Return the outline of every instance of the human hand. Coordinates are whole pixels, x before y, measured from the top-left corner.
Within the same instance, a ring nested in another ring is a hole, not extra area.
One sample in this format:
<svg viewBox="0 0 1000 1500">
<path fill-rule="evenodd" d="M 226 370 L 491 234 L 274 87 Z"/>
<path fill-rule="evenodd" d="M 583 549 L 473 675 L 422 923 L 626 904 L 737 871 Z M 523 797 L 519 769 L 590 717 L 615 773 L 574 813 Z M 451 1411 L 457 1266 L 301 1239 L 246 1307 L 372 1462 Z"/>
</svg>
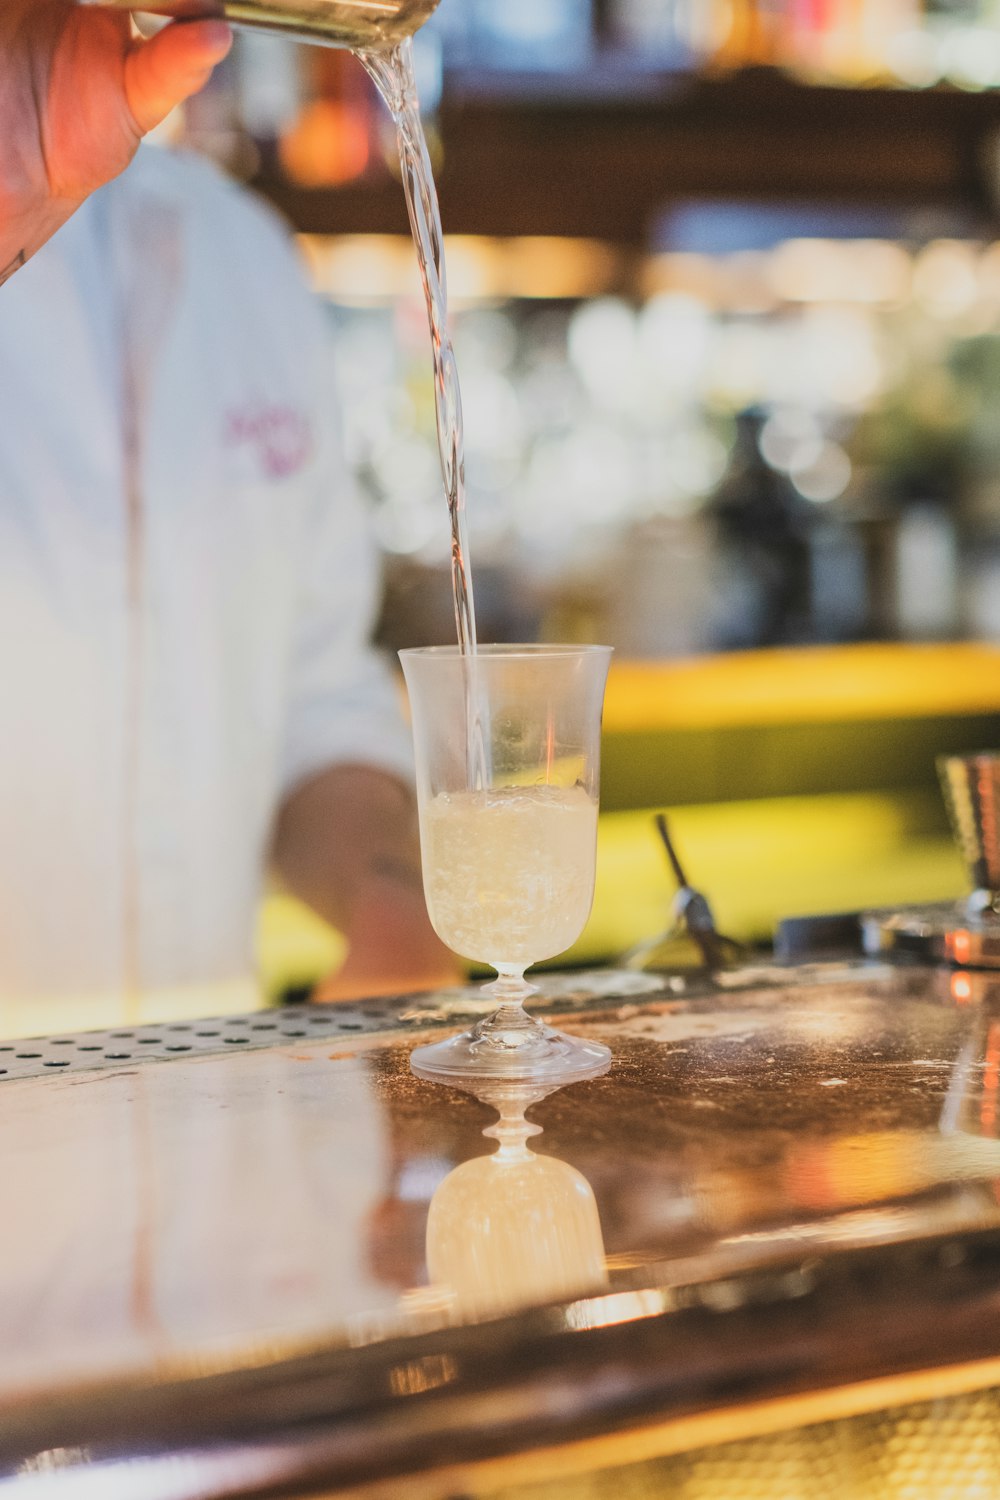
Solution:
<svg viewBox="0 0 1000 1500">
<path fill-rule="evenodd" d="M 122 171 L 133 157 L 142 135 L 161 122 L 174 106 L 199 89 L 231 46 L 231 35 L 225 22 L 210 19 L 171 24 L 147 40 L 133 38 L 128 12 L 78 5 L 71 0 L 0 0 L 0 283 L 37 249 L 92 191 Z"/>
<path fill-rule="evenodd" d="M 355 941 L 341 967 L 319 983 L 310 998 L 317 1004 L 389 996 L 399 996 L 457 987 L 466 983 L 466 977 L 458 961 L 432 934 L 428 937 L 419 924 L 415 922 L 413 931 L 404 937 L 393 931 L 388 945 L 384 928 L 376 941 Z"/>
<path fill-rule="evenodd" d="M 455 986 L 464 982 L 461 964 L 435 934 L 427 914 L 420 874 L 416 811 L 411 788 L 379 768 L 363 765 L 332 765 L 301 784 L 288 797 L 279 814 L 272 854 L 274 865 L 288 888 L 345 936 L 349 949 L 342 967 L 319 984 L 312 998 L 321 1002 L 413 993 Z"/>
<path fill-rule="evenodd" d="M 459 986 L 466 981 L 460 961 L 442 943 L 431 927 L 419 882 L 401 878 L 398 873 L 368 880 L 354 901 L 348 926 L 348 953 L 341 967 L 319 983 L 311 998 L 318 1003 L 385 996 L 414 994 Z"/>
</svg>

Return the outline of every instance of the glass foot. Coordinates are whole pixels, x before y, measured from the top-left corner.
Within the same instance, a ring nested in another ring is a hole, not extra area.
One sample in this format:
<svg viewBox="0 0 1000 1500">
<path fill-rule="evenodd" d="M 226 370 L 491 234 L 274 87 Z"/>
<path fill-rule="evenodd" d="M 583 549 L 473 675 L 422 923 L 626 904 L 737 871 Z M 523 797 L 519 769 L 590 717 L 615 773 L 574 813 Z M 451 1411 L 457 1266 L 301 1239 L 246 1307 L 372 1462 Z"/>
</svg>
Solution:
<svg viewBox="0 0 1000 1500">
<path fill-rule="evenodd" d="M 476 1078 L 551 1082 L 557 1084 L 594 1077 L 606 1070 L 611 1061 L 610 1049 L 596 1042 L 566 1035 L 538 1022 L 532 1022 L 529 1027 L 513 1026 L 508 1030 L 494 1017 L 470 1030 L 441 1042 L 417 1048 L 411 1055 L 411 1068 L 417 1075 L 438 1081 L 472 1079 Z"/>
</svg>

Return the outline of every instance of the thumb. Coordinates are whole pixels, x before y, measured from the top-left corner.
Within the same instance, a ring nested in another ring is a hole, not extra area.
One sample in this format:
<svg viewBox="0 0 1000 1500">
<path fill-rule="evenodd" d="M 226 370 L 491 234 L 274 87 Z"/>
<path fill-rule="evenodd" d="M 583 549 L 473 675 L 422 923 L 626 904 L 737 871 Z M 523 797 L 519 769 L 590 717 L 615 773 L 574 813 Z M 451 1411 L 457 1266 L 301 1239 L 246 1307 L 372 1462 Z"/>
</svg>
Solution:
<svg viewBox="0 0 1000 1500">
<path fill-rule="evenodd" d="M 208 19 L 172 24 L 148 40 L 134 42 L 125 60 L 125 87 L 126 99 L 139 131 L 144 134 L 160 123 L 175 106 L 200 89 L 207 81 L 215 65 L 227 55 L 232 44 L 232 34 L 228 25 L 222 20 Z"/>
</svg>

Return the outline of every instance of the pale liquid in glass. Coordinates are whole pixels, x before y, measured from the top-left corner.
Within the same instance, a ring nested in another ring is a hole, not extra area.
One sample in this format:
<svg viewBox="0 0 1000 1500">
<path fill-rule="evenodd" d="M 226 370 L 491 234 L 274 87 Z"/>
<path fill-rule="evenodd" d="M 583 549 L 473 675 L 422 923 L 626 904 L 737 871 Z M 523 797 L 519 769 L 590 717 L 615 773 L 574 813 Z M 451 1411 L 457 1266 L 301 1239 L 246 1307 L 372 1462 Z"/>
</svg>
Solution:
<svg viewBox="0 0 1000 1500">
<path fill-rule="evenodd" d="M 580 787 L 532 786 L 437 794 L 422 810 L 421 837 L 425 890 L 432 925 L 445 943 L 459 955 L 500 968 L 521 968 L 562 952 L 576 940 L 589 914 L 593 897 L 598 804 Z"/>
</svg>

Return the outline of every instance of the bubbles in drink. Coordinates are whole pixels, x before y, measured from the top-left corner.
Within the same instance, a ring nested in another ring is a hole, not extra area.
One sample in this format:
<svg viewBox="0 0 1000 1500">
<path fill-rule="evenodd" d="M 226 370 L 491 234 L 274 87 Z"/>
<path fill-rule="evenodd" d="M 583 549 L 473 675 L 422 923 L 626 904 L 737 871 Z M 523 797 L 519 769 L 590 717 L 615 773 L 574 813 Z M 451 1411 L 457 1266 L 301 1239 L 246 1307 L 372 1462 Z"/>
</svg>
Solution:
<svg viewBox="0 0 1000 1500">
<path fill-rule="evenodd" d="M 594 854 L 597 832 L 597 804 L 582 787 L 528 786 L 439 794 L 421 809 L 421 839 L 425 894 L 432 923 L 439 936 L 456 953 L 494 966 L 528 965 L 564 951 L 580 935 L 589 914 L 594 892 Z"/>
</svg>

